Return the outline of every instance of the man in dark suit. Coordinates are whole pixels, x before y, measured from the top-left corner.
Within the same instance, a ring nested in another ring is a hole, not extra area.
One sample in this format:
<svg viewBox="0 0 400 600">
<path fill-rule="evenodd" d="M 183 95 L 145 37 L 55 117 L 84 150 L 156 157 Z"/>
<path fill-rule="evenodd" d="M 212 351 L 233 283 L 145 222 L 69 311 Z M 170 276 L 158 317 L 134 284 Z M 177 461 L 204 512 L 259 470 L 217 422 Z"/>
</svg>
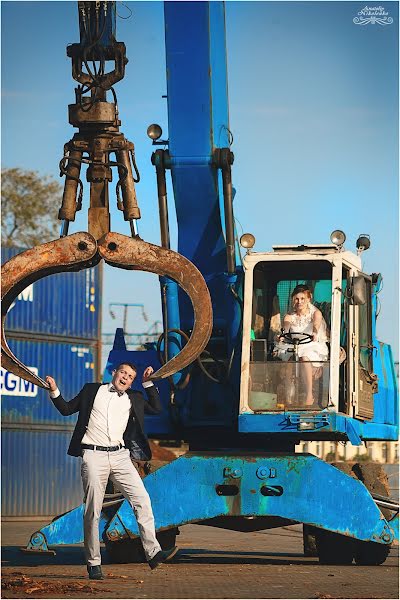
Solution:
<svg viewBox="0 0 400 600">
<path fill-rule="evenodd" d="M 50 376 L 46 377 L 52 402 L 62 415 L 67 416 L 78 412 L 78 419 L 69 445 L 68 454 L 82 457 L 81 471 L 84 490 L 85 511 L 84 516 L 84 539 L 87 567 L 90 579 L 102 579 L 99 533 L 98 525 L 108 478 L 117 484 L 131 505 L 136 517 L 144 550 L 149 566 L 153 569 L 172 557 L 177 551 L 176 547 L 162 551 L 155 534 L 154 519 L 149 496 L 138 473 L 130 460 L 151 460 L 151 450 L 144 430 L 144 411 L 156 414 L 162 410 L 157 388 L 148 380 L 153 371 L 152 367 L 147 367 L 143 375 L 143 386 L 146 390 L 149 402 L 146 402 L 142 393 L 129 389 L 137 375 L 137 367 L 131 363 L 122 363 L 114 370 L 111 384 L 102 384 L 97 383 L 86 384 L 75 398 L 68 402 L 64 400 L 54 379 Z"/>
</svg>

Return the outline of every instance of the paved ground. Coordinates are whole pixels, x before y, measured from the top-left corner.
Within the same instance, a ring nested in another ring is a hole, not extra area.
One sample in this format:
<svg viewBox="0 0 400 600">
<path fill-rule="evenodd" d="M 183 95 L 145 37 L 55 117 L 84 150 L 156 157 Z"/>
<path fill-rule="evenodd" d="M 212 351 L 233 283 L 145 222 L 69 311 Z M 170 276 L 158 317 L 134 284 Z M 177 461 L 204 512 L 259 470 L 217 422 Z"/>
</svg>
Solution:
<svg viewBox="0 0 400 600">
<path fill-rule="evenodd" d="M 59 548 L 56 557 L 28 556 L 18 552 L 19 545 L 26 545 L 31 533 L 47 522 L 6 522 L 2 524 L 2 568 L 3 586 L 8 582 L 20 584 L 1 591 L 3 598 L 177 598 L 227 598 L 280 599 L 347 598 L 382 599 L 399 597 L 398 576 L 398 546 L 394 547 L 384 565 L 377 567 L 342 566 L 338 567 L 319 566 L 317 559 L 303 557 L 301 528 L 297 526 L 245 534 L 196 525 L 183 526 L 177 541 L 180 550 L 173 562 L 151 572 L 145 564 L 107 565 L 105 556 L 103 571 L 108 577 L 104 582 L 89 582 L 82 562 L 83 552 L 80 546 Z"/>
</svg>

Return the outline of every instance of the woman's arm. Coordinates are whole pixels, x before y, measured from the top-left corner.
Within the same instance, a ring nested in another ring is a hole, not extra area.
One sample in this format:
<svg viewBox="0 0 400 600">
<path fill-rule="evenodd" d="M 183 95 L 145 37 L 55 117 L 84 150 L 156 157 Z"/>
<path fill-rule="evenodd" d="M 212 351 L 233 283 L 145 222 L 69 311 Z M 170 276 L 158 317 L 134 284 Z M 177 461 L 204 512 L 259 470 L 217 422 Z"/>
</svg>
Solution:
<svg viewBox="0 0 400 600">
<path fill-rule="evenodd" d="M 290 314 L 286 314 L 284 317 L 283 324 L 283 328 L 285 332 L 285 333 L 289 332 L 291 325 L 291 316 Z"/>
<path fill-rule="evenodd" d="M 320 310 L 316 308 L 313 315 L 313 329 L 312 333 L 314 341 L 317 341 L 318 334 L 321 326 L 322 320 L 323 319 L 322 314 Z"/>
</svg>

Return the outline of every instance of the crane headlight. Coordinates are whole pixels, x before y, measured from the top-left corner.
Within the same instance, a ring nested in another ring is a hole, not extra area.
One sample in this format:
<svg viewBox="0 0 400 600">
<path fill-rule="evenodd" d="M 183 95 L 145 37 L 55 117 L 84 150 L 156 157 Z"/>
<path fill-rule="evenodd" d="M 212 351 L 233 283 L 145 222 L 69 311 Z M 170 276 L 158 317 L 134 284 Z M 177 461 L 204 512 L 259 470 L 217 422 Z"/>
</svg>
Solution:
<svg viewBox="0 0 400 600">
<path fill-rule="evenodd" d="M 147 134 L 150 139 L 154 140 L 158 140 L 162 135 L 162 128 L 157 124 L 151 124 L 147 129 Z"/>
<path fill-rule="evenodd" d="M 331 233 L 330 238 L 331 242 L 339 248 L 341 248 L 343 245 L 346 239 L 346 237 L 345 233 L 341 230 L 335 230 Z"/>
<path fill-rule="evenodd" d="M 370 237 L 368 234 L 360 234 L 357 240 L 356 245 L 358 253 L 360 254 L 361 252 L 369 249 L 371 244 Z"/>
<path fill-rule="evenodd" d="M 246 233 L 241 236 L 240 240 L 240 244 L 243 248 L 250 249 L 255 245 L 255 236 L 250 233 Z"/>
</svg>

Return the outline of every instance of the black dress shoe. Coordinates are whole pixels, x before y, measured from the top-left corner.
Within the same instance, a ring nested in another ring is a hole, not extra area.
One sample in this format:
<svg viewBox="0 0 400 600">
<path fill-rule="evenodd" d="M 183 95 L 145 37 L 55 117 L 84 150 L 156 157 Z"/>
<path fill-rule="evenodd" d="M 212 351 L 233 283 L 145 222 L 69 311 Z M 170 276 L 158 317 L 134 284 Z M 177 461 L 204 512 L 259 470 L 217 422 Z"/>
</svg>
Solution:
<svg viewBox="0 0 400 600">
<path fill-rule="evenodd" d="M 100 564 L 95 566 L 87 566 L 88 573 L 89 575 L 89 579 L 94 580 L 103 580 L 104 578 Z"/>
<path fill-rule="evenodd" d="M 178 549 L 175 545 L 173 548 L 164 551 L 162 550 L 157 553 L 153 558 L 148 561 L 149 566 L 153 570 L 155 569 L 163 563 L 171 559 L 177 553 Z"/>
</svg>

